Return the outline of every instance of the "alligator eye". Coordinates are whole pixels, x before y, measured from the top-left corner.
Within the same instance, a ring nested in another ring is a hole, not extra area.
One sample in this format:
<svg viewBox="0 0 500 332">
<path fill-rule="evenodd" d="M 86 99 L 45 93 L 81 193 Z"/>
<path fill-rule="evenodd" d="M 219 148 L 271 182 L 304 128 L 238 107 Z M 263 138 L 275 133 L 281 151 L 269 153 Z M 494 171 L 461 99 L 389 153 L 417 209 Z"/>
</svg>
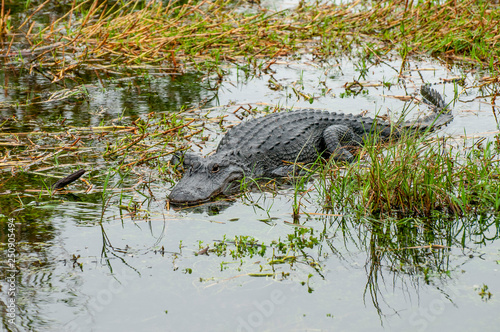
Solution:
<svg viewBox="0 0 500 332">
<path fill-rule="evenodd" d="M 219 172 L 220 168 L 218 164 L 214 164 L 212 168 L 212 172 L 215 173 Z"/>
</svg>

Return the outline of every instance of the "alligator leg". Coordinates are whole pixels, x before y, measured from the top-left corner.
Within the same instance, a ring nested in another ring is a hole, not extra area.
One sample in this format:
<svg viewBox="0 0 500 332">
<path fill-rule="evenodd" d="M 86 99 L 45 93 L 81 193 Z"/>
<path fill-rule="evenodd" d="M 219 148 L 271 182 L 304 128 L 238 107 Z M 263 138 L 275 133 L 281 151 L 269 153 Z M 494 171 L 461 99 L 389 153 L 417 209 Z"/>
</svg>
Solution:
<svg viewBox="0 0 500 332">
<path fill-rule="evenodd" d="M 350 127 L 343 125 L 333 125 L 326 128 L 323 133 L 323 137 L 326 145 L 326 149 L 331 155 L 335 161 L 345 161 L 349 162 L 353 161 L 354 157 L 352 153 L 345 148 L 350 147 L 358 146 L 362 144 L 362 138 L 354 132 Z"/>
</svg>

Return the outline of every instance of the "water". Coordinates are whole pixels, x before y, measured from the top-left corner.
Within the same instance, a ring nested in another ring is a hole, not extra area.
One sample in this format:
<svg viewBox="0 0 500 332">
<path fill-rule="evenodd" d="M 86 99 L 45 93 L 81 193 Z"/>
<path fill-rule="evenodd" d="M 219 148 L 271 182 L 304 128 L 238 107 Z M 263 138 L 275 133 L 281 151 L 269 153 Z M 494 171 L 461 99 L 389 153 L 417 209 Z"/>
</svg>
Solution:
<svg viewBox="0 0 500 332">
<path fill-rule="evenodd" d="M 103 199 L 100 191 L 38 197 L 41 179 L 32 173 L 11 174 L 5 168 L 0 178 L 0 206 L 2 215 L 15 215 L 19 273 L 16 279 L 18 311 L 16 325 L 10 324 L 4 312 L 2 325 L 5 330 L 34 331 L 250 331 L 329 330 L 494 331 L 499 327 L 500 258 L 499 219 L 494 214 L 471 220 L 457 219 L 425 226 L 417 219 L 410 230 L 394 223 L 347 216 L 327 216 L 314 190 L 303 198 L 304 207 L 300 227 L 292 226 L 293 189 L 285 187 L 276 195 L 271 191 L 250 193 L 248 198 L 183 210 L 166 209 L 165 200 L 171 187 L 170 178 L 160 178 L 156 169 L 138 165 L 137 172 L 148 175 L 149 186 L 131 189 L 133 174 L 123 174 L 125 183 L 120 184 L 118 174 L 111 178 L 111 193 Z M 360 69 L 359 60 L 339 59 L 320 66 L 306 56 L 299 61 L 282 61 L 270 67 L 273 71 L 253 76 L 234 67 L 227 67 L 228 74 L 216 90 L 212 80 L 196 73 L 181 75 L 124 79 L 118 75 L 106 81 L 104 88 L 91 74 L 86 85 L 89 96 L 22 107 L 2 106 L 0 116 L 5 119 L 16 116 L 3 131 L 19 132 L 41 130 L 58 132 L 57 123 L 79 127 L 126 122 L 152 112 L 176 112 L 182 108 L 195 110 L 183 116 L 200 118 L 227 115 L 226 125 L 240 121 L 233 113 L 240 106 L 261 110 L 268 106 L 317 108 L 356 114 L 399 116 L 406 104 L 396 97 L 414 94 L 423 83 L 438 83 L 434 86 L 450 102 L 457 92 L 459 98 L 451 105 L 456 118 L 439 135 L 491 137 L 498 132 L 488 88 L 474 88 L 463 92 L 461 86 L 453 83 L 442 84 L 447 79 L 462 78 L 468 86 L 479 86 L 484 73 L 443 65 L 431 58 L 412 58 L 409 70 L 399 77 L 400 60 L 368 66 L 366 72 Z M 40 76 L 3 69 L 1 73 L 4 89 L 0 102 L 4 105 L 60 90 Z M 264 256 L 245 254 L 233 260 L 230 251 L 236 248 L 230 241 L 225 256 L 194 254 L 208 246 L 243 235 L 252 237 L 269 246 Z M 295 251 L 297 262 L 269 265 L 273 258 L 272 241 L 296 249 L 301 240 L 314 244 Z M 206 122 L 206 143 L 191 148 L 195 152 L 204 154 L 213 150 L 222 135 L 217 122 Z M 103 185 L 102 160 L 82 157 L 97 184 Z M 345 85 L 356 80 L 365 86 L 357 95 L 346 93 Z M 419 243 L 422 247 L 396 251 L 385 251 L 387 240 L 404 249 L 410 243 Z M 135 215 L 119 206 L 130 202 L 142 207 Z M 8 287 L 2 278 L 1 302 L 6 305 Z M 412 107 L 409 117 L 415 119 L 425 108 Z M 421 248 L 430 244 L 445 245 L 446 249 Z M 2 241 L 7 244 L 7 226 L 3 226 Z M 314 98 L 313 104 L 297 92 Z M 104 149 L 96 140 L 96 149 Z M 313 229 L 301 234 L 303 228 Z"/>
</svg>

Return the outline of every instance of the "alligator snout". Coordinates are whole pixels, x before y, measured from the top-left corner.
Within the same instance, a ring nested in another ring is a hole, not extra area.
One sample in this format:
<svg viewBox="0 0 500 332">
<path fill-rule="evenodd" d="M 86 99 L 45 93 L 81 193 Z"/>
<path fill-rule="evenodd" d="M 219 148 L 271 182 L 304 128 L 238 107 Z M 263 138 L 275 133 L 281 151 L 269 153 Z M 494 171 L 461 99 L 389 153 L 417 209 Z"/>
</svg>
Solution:
<svg viewBox="0 0 500 332">
<path fill-rule="evenodd" d="M 228 193 L 230 189 L 234 187 L 233 183 L 243 178 L 243 171 L 240 167 L 233 165 L 228 165 L 221 162 L 226 161 L 220 156 L 212 156 L 212 158 L 199 161 L 196 165 L 196 167 L 192 167 L 185 173 L 183 178 L 178 182 L 172 190 L 169 196 L 170 203 L 177 205 L 191 205 L 205 202 L 222 193 Z M 215 159 L 220 162 L 214 162 Z"/>
<path fill-rule="evenodd" d="M 202 191 L 197 188 L 180 188 L 176 185 L 170 194 L 168 198 L 170 203 L 176 205 L 191 205 L 201 203 L 209 200 L 211 196 L 209 195 L 203 195 Z"/>
</svg>

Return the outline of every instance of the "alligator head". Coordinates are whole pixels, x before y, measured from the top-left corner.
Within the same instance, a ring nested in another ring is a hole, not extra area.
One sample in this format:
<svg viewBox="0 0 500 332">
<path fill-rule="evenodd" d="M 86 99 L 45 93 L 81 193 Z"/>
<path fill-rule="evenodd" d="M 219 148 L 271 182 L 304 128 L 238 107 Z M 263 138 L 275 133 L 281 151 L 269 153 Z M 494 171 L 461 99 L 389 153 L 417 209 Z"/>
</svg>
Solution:
<svg viewBox="0 0 500 332">
<path fill-rule="evenodd" d="M 227 193 L 235 187 L 235 181 L 243 179 L 244 175 L 244 170 L 237 161 L 231 159 L 226 155 L 215 154 L 206 158 L 202 158 L 193 154 L 185 153 L 183 160 L 183 167 L 185 171 L 183 178 L 178 182 L 172 190 L 169 196 L 169 201 L 176 205 L 185 205 L 201 203 L 209 200 L 210 198 L 222 193 Z"/>
</svg>

